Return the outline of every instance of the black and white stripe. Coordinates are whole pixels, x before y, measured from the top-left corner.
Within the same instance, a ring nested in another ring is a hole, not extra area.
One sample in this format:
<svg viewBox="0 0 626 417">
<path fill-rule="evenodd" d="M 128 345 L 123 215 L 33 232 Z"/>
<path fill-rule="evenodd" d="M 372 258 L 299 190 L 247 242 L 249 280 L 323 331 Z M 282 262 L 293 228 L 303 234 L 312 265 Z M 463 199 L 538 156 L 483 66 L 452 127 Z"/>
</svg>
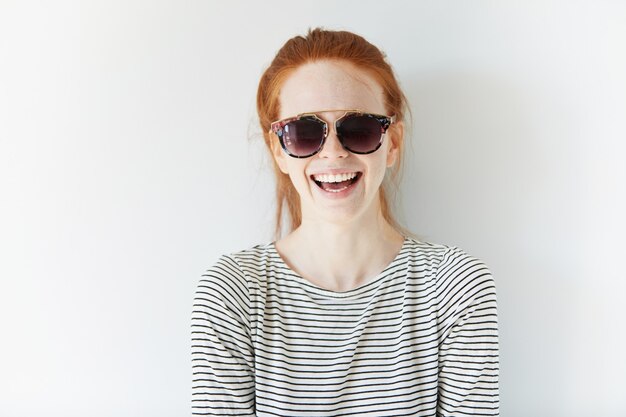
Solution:
<svg viewBox="0 0 626 417">
<path fill-rule="evenodd" d="M 192 317 L 193 413 L 197 415 L 278 416 L 497 416 L 499 412 L 498 372 L 499 368 L 496 292 L 493 278 L 485 265 L 457 248 L 421 242 L 407 238 L 396 258 L 372 282 L 353 290 L 339 293 L 319 288 L 296 274 L 283 262 L 272 243 L 222 257 L 203 275 L 197 290 Z"/>
</svg>

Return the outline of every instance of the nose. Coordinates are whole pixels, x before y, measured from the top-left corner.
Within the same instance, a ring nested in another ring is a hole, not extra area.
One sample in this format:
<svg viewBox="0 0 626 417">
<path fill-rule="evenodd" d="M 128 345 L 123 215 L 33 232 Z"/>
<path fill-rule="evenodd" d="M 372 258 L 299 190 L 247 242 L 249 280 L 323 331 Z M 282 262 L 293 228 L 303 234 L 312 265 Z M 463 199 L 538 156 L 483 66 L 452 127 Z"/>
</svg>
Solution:
<svg viewBox="0 0 626 417">
<path fill-rule="evenodd" d="M 335 132 L 334 127 L 329 126 L 329 131 L 323 146 L 318 155 L 322 158 L 345 158 L 349 156 L 349 152 L 342 146 Z"/>
</svg>

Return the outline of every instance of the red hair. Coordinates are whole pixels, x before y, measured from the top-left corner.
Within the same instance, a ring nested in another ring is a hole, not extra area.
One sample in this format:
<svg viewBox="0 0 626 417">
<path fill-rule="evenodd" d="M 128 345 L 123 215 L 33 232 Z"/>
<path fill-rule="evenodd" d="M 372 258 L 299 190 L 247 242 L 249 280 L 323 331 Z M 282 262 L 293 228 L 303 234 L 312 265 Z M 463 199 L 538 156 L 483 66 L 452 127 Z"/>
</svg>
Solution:
<svg viewBox="0 0 626 417">
<path fill-rule="evenodd" d="M 360 36 L 346 31 L 331 31 L 317 28 L 309 30 L 306 36 L 297 36 L 288 40 L 277 53 L 270 65 L 263 74 L 260 80 L 257 93 L 257 111 L 265 142 L 271 154 L 272 150 L 272 136 L 269 132 L 271 123 L 279 118 L 280 108 L 279 96 L 281 88 L 287 77 L 300 66 L 307 63 L 322 60 L 338 60 L 348 62 L 371 75 L 383 88 L 384 104 L 388 115 L 394 115 L 399 122 L 404 120 L 405 112 L 408 108 L 407 101 L 383 52 Z M 276 188 L 277 207 L 275 235 L 279 238 L 282 227 L 283 209 L 287 209 L 290 219 L 291 230 L 296 229 L 301 223 L 300 197 L 292 184 L 288 175 L 282 173 L 272 156 L 277 183 Z M 403 234 L 407 233 L 395 219 L 387 197 L 389 193 L 395 194 L 400 173 L 403 151 L 403 137 L 398 137 L 399 157 L 383 187 L 379 188 L 379 196 L 382 216 L 391 225 Z"/>
</svg>

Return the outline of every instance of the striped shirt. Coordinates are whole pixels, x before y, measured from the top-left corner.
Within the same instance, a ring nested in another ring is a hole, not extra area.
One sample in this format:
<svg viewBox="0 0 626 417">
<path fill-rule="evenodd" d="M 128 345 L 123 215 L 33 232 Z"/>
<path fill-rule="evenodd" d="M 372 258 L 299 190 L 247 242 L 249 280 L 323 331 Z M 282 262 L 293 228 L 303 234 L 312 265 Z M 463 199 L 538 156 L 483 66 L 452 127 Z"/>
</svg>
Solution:
<svg viewBox="0 0 626 417">
<path fill-rule="evenodd" d="M 363 286 L 342 293 L 319 288 L 300 276 L 287 266 L 271 243 L 221 257 L 202 277 L 197 289 L 192 316 L 192 409 L 194 415 L 288 416 L 499 416 L 499 377 L 498 332 L 495 284 L 488 268 L 480 261 L 457 248 L 422 242 L 407 237 L 398 255 L 380 274 Z"/>
</svg>

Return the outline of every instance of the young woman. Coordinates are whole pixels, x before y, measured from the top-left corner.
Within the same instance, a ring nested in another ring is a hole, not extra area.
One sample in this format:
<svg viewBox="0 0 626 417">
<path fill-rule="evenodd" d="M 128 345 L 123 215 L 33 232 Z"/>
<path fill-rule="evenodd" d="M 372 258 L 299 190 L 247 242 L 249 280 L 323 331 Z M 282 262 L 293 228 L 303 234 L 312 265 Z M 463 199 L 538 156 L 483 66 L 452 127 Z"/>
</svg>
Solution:
<svg viewBox="0 0 626 417">
<path fill-rule="evenodd" d="M 257 108 L 266 144 L 274 159 L 277 182 L 277 241 L 221 257 L 203 276 L 198 287 L 192 319 L 193 411 L 196 415 L 279 416 L 495 416 L 499 414 L 497 313 L 494 281 L 486 265 L 457 248 L 418 241 L 400 228 L 392 214 L 383 182 L 394 179 L 402 158 L 406 100 L 382 52 L 357 34 L 316 29 L 287 41 L 261 78 L 257 98 Z M 292 225 L 288 234 L 280 238 L 284 207 Z"/>
</svg>

